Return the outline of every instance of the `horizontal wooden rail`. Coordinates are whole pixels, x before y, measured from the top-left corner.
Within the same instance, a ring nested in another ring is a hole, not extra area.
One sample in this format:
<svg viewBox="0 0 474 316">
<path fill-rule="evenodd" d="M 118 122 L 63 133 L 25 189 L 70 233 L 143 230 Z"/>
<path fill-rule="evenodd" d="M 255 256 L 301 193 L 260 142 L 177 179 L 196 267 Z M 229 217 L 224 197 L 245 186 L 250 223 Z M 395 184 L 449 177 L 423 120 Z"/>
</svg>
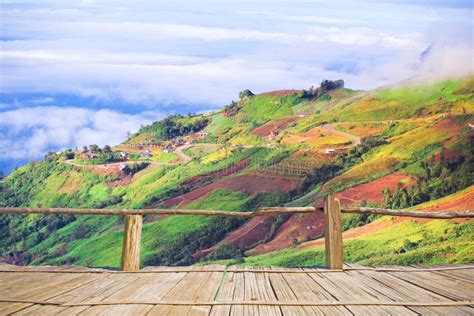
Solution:
<svg viewBox="0 0 474 316">
<path fill-rule="evenodd" d="M 311 213 L 317 211 L 323 211 L 323 207 L 266 207 L 250 212 L 233 212 L 217 210 L 168 209 L 86 209 L 64 208 L 40 208 L 18 207 L 0 207 L 0 214 L 29 214 L 70 215 L 115 215 L 119 216 L 132 215 L 195 215 L 212 216 L 235 217 L 249 218 L 261 216 L 272 216 Z M 341 207 L 341 212 L 344 213 L 397 216 L 406 217 L 441 219 L 466 218 L 474 218 L 474 210 L 454 211 L 426 212 L 420 211 L 398 210 L 378 208 L 358 207 Z"/>
<path fill-rule="evenodd" d="M 140 215 L 144 216 L 149 215 L 194 215 L 213 216 L 236 217 L 249 218 L 261 216 L 274 216 L 292 214 L 310 213 L 315 212 L 318 208 L 310 207 L 290 207 L 268 208 L 264 208 L 251 212 L 234 212 L 215 210 L 203 210 L 181 209 L 85 209 L 63 208 L 37 208 L 15 207 L 4 207 L 0 209 L 0 214 L 25 214 L 74 215 L 117 215 L 121 216 L 136 215 Z"/>
<path fill-rule="evenodd" d="M 474 211 L 469 210 L 461 211 L 452 211 L 430 212 L 419 211 L 397 210 L 377 208 L 357 207 L 342 207 L 341 210 L 342 213 L 368 214 L 373 215 L 385 215 L 407 217 L 425 218 L 440 219 L 467 218 L 474 218 Z"/>
<path fill-rule="evenodd" d="M 369 214 L 424 218 L 439 219 L 468 218 L 474 218 L 474 212 L 469 210 L 463 211 L 428 212 L 360 207 L 341 207 L 339 200 L 331 193 L 326 199 L 324 208 L 320 207 L 270 207 L 262 208 L 252 212 L 232 212 L 217 210 L 160 209 L 84 209 L 60 208 L 0 207 L 0 214 L 24 214 L 75 215 L 108 215 L 125 216 L 124 234 L 122 251 L 121 270 L 133 272 L 138 271 L 140 267 L 140 244 L 143 216 L 150 215 L 191 215 L 251 218 L 261 216 L 272 216 L 298 214 L 306 214 L 324 210 L 325 220 L 325 244 L 327 265 L 330 270 L 341 270 L 343 266 L 343 245 L 341 213 Z"/>
</svg>

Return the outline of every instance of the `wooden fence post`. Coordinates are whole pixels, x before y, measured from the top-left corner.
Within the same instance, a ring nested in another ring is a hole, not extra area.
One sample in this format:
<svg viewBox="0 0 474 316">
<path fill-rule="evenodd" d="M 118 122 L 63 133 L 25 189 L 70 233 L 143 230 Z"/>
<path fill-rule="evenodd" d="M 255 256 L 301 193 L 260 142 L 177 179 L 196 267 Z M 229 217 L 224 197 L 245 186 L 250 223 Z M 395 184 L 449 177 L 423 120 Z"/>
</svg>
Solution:
<svg viewBox="0 0 474 316">
<path fill-rule="evenodd" d="M 325 212 L 325 251 L 327 267 L 332 270 L 342 270 L 343 266 L 343 252 L 342 229 L 340 202 L 339 199 L 336 199 L 334 194 L 330 194 L 325 201 L 324 214 Z"/>
<path fill-rule="evenodd" d="M 143 216 L 139 215 L 125 215 L 125 222 L 121 262 L 121 271 L 138 271 L 140 268 L 140 247 L 142 227 Z"/>
</svg>

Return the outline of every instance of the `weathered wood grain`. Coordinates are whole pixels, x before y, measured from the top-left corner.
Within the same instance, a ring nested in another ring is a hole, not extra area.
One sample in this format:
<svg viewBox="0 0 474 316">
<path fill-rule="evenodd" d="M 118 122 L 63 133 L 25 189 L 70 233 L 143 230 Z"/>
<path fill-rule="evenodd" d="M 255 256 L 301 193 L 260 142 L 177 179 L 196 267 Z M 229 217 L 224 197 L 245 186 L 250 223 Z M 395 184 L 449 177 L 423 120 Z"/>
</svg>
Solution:
<svg viewBox="0 0 474 316">
<path fill-rule="evenodd" d="M 2 264 L 2 269 L 12 269 L 10 273 L 0 273 L 0 314 L 79 315 L 142 315 L 302 315 L 357 315 L 378 314 L 405 315 L 416 314 L 457 315 L 474 314 L 474 285 L 470 281 L 474 276 L 474 268 L 468 265 L 460 266 L 421 267 L 383 267 L 378 270 L 369 267 L 347 264 L 346 271 L 323 271 L 312 273 L 313 269 L 251 268 L 238 269 L 230 266 L 228 273 L 222 266 L 213 266 L 178 268 L 163 268 L 164 273 L 90 273 L 88 268 L 62 267 L 36 267 L 43 273 L 27 272 L 30 267 L 16 267 Z M 295 270 L 299 273 L 287 273 Z M 66 272 L 70 269 L 75 272 Z"/>
<path fill-rule="evenodd" d="M 125 221 L 123 241 L 122 249 L 121 266 L 121 271 L 138 271 L 140 268 L 140 249 L 142 229 L 143 216 L 139 215 L 125 215 Z"/>
<path fill-rule="evenodd" d="M 334 270 L 342 270 L 343 264 L 343 251 L 342 228 L 342 223 L 340 205 L 340 201 L 336 199 L 334 193 L 328 196 L 325 202 L 324 212 L 325 216 L 325 246 L 326 264 L 329 269 Z"/>
</svg>

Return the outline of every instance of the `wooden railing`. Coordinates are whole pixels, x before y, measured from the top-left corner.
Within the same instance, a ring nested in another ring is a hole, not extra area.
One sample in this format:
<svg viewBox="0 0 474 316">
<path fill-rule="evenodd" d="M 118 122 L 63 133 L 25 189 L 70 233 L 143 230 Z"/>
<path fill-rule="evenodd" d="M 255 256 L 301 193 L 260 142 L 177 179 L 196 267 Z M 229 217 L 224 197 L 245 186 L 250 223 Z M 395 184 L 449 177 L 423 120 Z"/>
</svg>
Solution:
<svg viewBox="0 0 474 316">
<path fill-rule="evenodd" d="M 150 215 L 188 215 L 217 216 L 250 218 L 260 216 L 273 216 L 295 214 L 306 214 L 324 210 L 325 218 L 325 247 L 327 267 L 332 270 L 342 270 L 343 264 L 343 245 L 341 213 L 347 213 L 396 216 L 437 219 L 474 218 L 474 211 L 469 210 L 463 211 L 427 212 L 359 207 L 341 207 L 340 201 L 332 193 L 326 198 L 324 207 L 272 207 L 262 208 L 253 212 L 236 212 L 180 209 L 86 209 L 54 208 L 0 207 L 0 214 L 44 214 L 55 215 L 59 214 L 66 215 L 110 215 L 125 216 L 124 232 L 121 262 L 121 270 L 131 272 L 140 270 L 140 246 L 143 216 Z"/>
</svg>

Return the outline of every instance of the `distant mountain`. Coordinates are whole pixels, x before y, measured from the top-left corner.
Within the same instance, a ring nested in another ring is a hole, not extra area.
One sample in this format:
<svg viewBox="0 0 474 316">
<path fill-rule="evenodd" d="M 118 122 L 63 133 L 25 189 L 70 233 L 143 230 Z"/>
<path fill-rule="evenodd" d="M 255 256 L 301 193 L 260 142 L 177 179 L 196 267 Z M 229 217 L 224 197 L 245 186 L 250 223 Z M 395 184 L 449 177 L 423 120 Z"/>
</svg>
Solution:
<svg viewBox="0 0 474 316">
<path fill-rule="evenodd" d="M 283 90 L 254 95 L 250 90 L 241 91 L 240 100 L 224 106 L 221 110 L 200 115 L 174 115 L 144 127 L 114 148 L 100 148 L 96 146 L 46 156 L 43 160 L 23 166 L 1 181 L 0 206 L 116 208 L 146 208 L 159 207 L 246 211 L 265 206 L 288 205 L 297 206 L 320 205 L 326 192 L 336 192 L 343 205 L 361 205 L 430 210 L 439 209 L 474 209 L 474 131 L 468 124 L 474 121 L 474 77 L 458 80 L 442 81 L 431 84 L 402 85 L 369 91 L 357 91 L 346 88 L 341 81 L 326 81 L 320 86 L 299 90 Z M 142 265 L 185 265 L 205 261 L 257 265 L 310 266 L 324 264 L 324 253 L 321 238 L 324 226 L 321 213 L 249 220 L 175 216 L 146 218 L 143 233 Z M 86 216 L 4 216 L 0 217 L 0 254 L 4 261 L 28 264 L 74 264 L 94 266 L 119 266 L 121 244 L 121 222 L 115 218 Z M 346 262 L 370 264 L 416 264 L 473 262 L 473 221 L 393 220 L 387 217 L 344 215 Z"/>
</svg>

